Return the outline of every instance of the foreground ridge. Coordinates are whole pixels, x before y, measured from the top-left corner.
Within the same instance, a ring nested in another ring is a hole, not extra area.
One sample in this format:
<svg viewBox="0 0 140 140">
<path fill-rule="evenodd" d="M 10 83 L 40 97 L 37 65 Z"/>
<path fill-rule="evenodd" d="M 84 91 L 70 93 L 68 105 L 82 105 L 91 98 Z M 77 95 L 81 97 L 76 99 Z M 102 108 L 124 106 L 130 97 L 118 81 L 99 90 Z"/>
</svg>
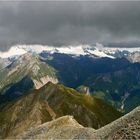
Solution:
<svg viewBox="0 0 140 140">
<path fill-rule="evenodd" d="M 19 136 L 16 138 L 23 139 L 38 139 L 36 138 L 43 139 L 87 139 L 140 139 L 140 132 L 139 134 L 140 126 L 140 106 L 139 106 L 131 112 L 126 115 L 107 125 L 97 130 L 91 128 L 87 128 L 80 125 L 76 122 L 72 116 L 64 116 L 50 122 L 45 123 L 35 128 L 30 130 Z"/>
</svg>

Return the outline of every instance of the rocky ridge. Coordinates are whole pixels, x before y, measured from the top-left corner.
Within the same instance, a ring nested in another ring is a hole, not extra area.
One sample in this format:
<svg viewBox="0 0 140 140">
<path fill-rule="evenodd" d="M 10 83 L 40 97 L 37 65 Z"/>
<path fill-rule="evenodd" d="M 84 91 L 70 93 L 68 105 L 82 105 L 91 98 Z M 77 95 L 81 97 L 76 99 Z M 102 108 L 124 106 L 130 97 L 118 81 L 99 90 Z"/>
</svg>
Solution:
<svg viewBox="0 0 140 140">
<path fill-rule="evenodd" d="M 48 122 L 44 124 L 25 132 L 17 137 L 17 138 L 22 139 L 111 139 L 140 139 L 140 106 L 139 106 L 131 112 L 126 115 L 107 125 L 97 130 L 90 128 L 86 128 L 80 125 L 70 116 L 64 116 L 50 122 Z"/>
</svg>

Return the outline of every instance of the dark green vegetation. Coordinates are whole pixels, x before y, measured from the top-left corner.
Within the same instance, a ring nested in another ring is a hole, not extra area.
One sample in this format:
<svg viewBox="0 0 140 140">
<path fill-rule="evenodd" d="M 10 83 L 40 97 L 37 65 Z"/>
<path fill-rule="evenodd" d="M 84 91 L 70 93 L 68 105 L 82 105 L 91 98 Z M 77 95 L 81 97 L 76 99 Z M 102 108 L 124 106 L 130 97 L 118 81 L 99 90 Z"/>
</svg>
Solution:
<svg viewBox="0 0 140 140">
<path fill-rule="evenodd" d="M 99 98 L 116 107 L 116 108 L 125 112 L 129 112 L 140 104 L 140 63 L 132 63 L 127 60 L 128 59 L 122 58 L 113 59 L 107 58 L 94 58 L 87 56 L 72 57 L 72 56 L 64 54 L 53 54 L 51 55 L 44 52 L 45 53 L 41 53 L 41 57 L 45 58 L 45 61 L 57 70 L 59 75 L 59 79 L 64 85 L 77 89 L 82 86 L 84 86 L 88 87 L 91 94 L 94 95 Z"/>
<path fill-rule="evenodd" d="M 140 102 L 140 83 L 139 81 L 140 77 L 139 66 L 138 68 L 136 64 L 125 69 L 118 71 L 102 74 L 96 74 L 91 76 L 93 77 L 88 78 L 85 84 L 89 86 L 91 92 L 97 97 L 103 99 L 107 101 L 116 107 L 126 111 L 127 112 L 128 112 L 138 106 Z"/>
<path fill-rule="evenodd" d="M 61 116 L 68 115 L 73 115 L 76 120 L 81 124 L 85 126 L 90 126 L 94 128 L 99 128 L 107 124 L 120 117 L 121 113 L 117 111 L 112 107 L 111 106 L 106 104 L 102 101 L 92 96 L 87 95 L 78 93 L 76 90 L 69 88 L 59 84 L 55 85 L 50 82 L 48 84 L 37 90 L 30 91 L 30 92 L 23 96 L 9 103 L 6 103 L 0 106 L 0 134 L 1 138 L 7 137 L 11 138 L 21 133 L 25 130 L 43 123 L 57 118 Z"/>
</svg>

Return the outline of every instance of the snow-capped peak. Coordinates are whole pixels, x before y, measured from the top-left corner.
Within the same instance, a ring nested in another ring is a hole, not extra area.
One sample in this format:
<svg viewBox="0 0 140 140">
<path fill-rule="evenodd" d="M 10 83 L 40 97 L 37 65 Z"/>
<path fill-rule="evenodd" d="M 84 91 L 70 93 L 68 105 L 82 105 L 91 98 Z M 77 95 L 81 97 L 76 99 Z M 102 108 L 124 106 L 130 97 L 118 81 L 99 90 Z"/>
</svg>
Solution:
<svg viewBox="0 0 140 140">
<path fill-rule="evenodd" d="M 129 53 L 140 52 L 140 48 L 115 48 L 105 47 L 101 44 L 100 43 L 96 43 L 96 44 L 91 46 L 89 45 L 82 45 L 64 46 L 58 47 L 43 45 L 19 45 L 13 46 L 6 52 L 0 52 L 0 58 L 6 58 L 18 56 L 22 55 L 29 52 L 39 54 L 44 51 L 51 54 L 56 53 L 69 54 L 75 56 L 83 55 L 87 55 L 99 57 L 106 57 L 113 58 L 117 57 L 116 54 L 117 53 L 118 55 L 118 52 L 122 53 L 123 51 L 127 51 Z M 124 53 L 123 54 L 124 57 L 126 52 Z"/>
<path fill-rule="evenodd" d="M 6 52 L 0 52 L 0 57 L 2 58 L 6 58 L 19 55 L 23 55 L 23 54 L 27 53 L 27 51 L 23 49 L 16 46 L 13 47 L 12 47 Z"/>
</svg>

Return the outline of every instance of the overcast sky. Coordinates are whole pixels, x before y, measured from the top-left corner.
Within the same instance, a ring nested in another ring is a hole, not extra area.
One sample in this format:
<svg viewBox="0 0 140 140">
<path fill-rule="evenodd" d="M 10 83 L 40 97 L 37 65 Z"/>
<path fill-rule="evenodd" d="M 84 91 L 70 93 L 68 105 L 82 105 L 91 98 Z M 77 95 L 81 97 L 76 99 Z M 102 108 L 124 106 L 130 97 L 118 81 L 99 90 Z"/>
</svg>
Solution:
<svg viewBox="0 0 140 140">
<path fill-rule="evenodd" d="M 140 37 L 140 2 L 0 2 L 0 50 L 4 50 L 8 49 L 10 45 L 17 44 L 17 43 L 36 44 L 61 45 L 62 44 L 77 44 L 84 43 L 91 44 L 97 42 L 128 42 L 139 41 Z"/>
</svg>

